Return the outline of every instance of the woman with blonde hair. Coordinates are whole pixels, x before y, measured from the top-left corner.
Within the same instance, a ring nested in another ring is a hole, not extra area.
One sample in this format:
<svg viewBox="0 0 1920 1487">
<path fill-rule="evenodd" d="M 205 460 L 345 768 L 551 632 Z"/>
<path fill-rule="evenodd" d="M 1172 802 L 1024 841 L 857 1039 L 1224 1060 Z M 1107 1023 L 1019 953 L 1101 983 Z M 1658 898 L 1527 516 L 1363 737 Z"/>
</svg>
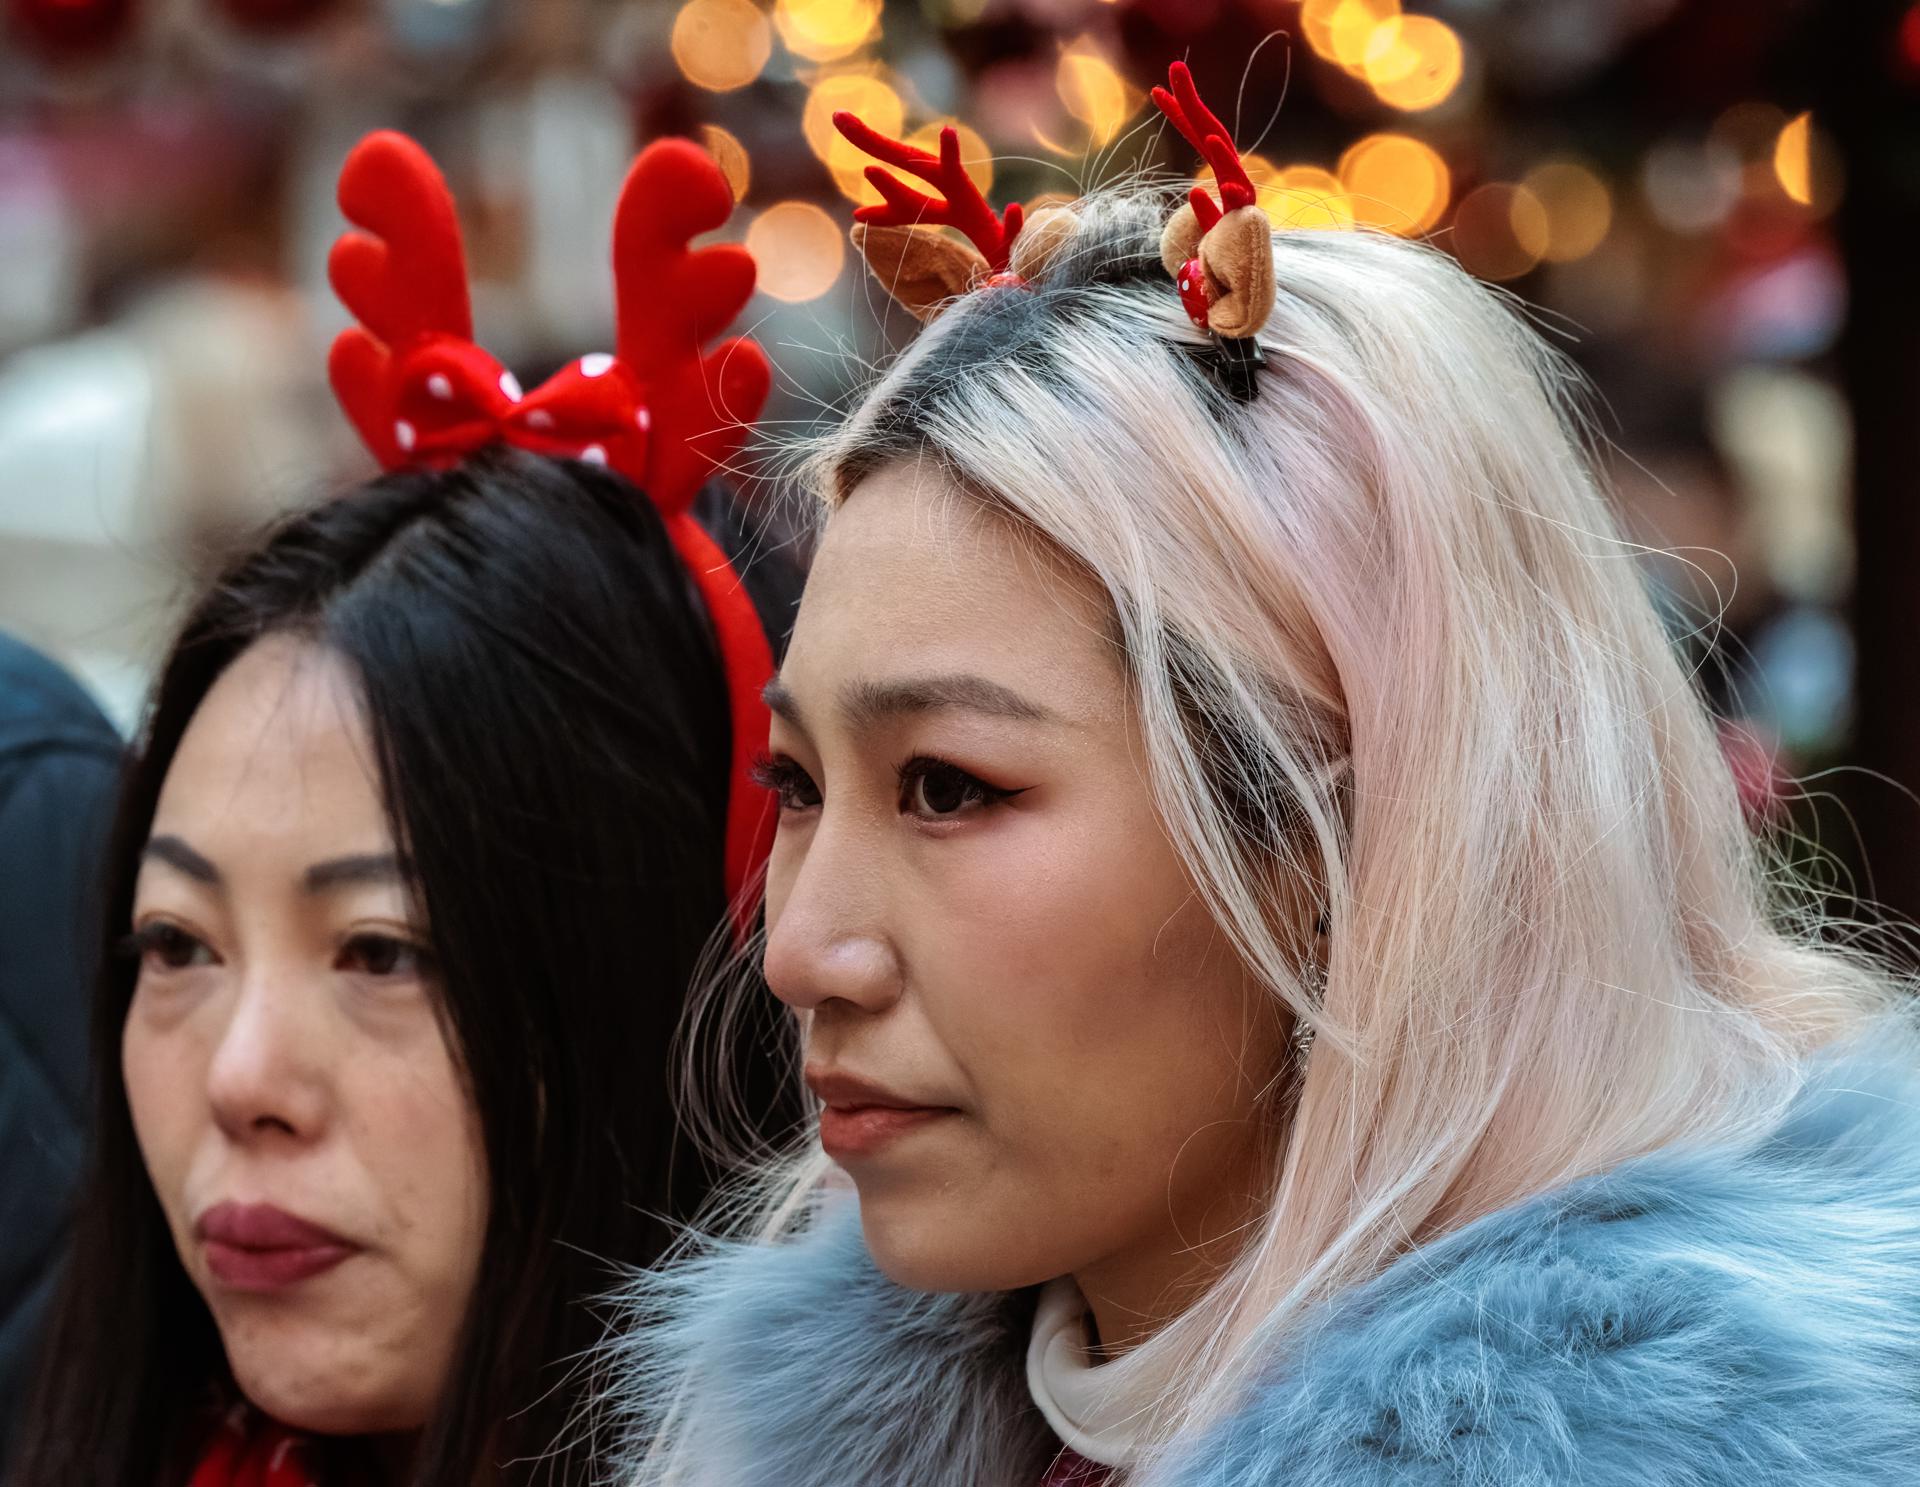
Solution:
<svg viewBox="0 0 1920 1487">
<path fill-rule="evenodd" d="M 842 122 L 851 138 L 948 195 L 925 198 L 876 168 L 886 200 L 855 231 L 871 267 L 931 324 L 819 451 L 822 542 L 772 704 L 767 778 L 783 802 L 768 883 L 765 973 L 802 1028 L 819 1141 L 762 1185 L 738 1234 L 639 1284 L 616 1395 L 631 1442 L 624 1480 L 708 1484 L 1280 1484 L 1889 1484 L 1920 1479 L 1920 1084 L 1892 978 L 1818 938 L 1751 840 L 1706 713 L 1670 650 L 1586 456 L 1569 371 L 1511 309 L 1430 248 L 1365 233 L 1272 232 L 1227 137 L 1179 67 L 1160 103 L 1219 181 L 1168 217 L 1164 196 L 1130 189 L 1021 219 L 968 196 L 952 142 L 937 159 Z M 912 222 L 961 226 L 972 250 Z"/>
</svg>

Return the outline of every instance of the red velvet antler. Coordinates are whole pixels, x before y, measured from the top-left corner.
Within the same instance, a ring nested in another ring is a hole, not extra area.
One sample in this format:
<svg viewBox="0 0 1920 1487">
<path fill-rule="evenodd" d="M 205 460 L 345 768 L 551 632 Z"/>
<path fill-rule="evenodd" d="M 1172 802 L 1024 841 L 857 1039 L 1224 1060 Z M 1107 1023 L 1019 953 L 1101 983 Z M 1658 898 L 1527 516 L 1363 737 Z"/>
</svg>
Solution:
<svg viewBox="0 0 1920 1487">
<path fill-rule="evenodd" d="M 692 248 L 691 238 L 725 224 L 734 206 L 731 189 L 713 160 L 688 140 L 661 140 L 646 148 L 629 172 L 614 219 L 613 260 L 616 287 L 618 360 L 643 387 L 651 434 L 643 468 L 627 471 L 665 511 L 682 511 L 713 472 L 733 459 L 770 390 L 771 368 L 761 348 L 743 337 L 727 341 L 702 354 L 703 345 L 735 318 L 752 294 L 757 268 L 747 248 L 729 243 Z"/>
<path fill-rule="evenodd" d="M 945 192 L 944 199 L 919 193 L 879 166 L 867 166 L 864 175 L 885 200 L 855 210 L 855 220 L 877 226 L 946 225 L 959 229 L 981 252 L 991 274 L 1006 270 L 1012 246 L 1022 227 L 1023 209 L 1019 203 L 1010 204 L 1003 216 L 995 214 L 960 162 L 958 133 L 951 127 L 942 128 L 938 156 L 881 134 L 852 114 L 842 110 L 833 115 L 835 126 L 857 148 Z"/>
<path fill-rule="evenodd" d="M 1157 86 L 1151 90 L 1154 103 L 1214 170 L 1221 200 L 1218 205 L 1197 185 L 1188 196 L 1203 231 L 1215 225 L 1225 213 L 1254 203 L 1258 196 L 1233 143 L 1230 131 L 1201 100 L 1186 62 L 1175 61 L 1168 70 L 1173 91 Z"/>
<path fill-rule="evenodd" d="M 665 514 L 668 531 L 706 604 L 725 665 L 731 719 L 732 779 L 725 849 L 726 880 L 744 917 L 751 914 L 752 898 L 741 895 L 770 848 L 775 817 L 770 794 L 750 783 L 754 761 L 766 745 L 771 717 L 760 694 L 774 670 L 771 649 L 757 612 L 728 558 L 687 509 L 703 483 L 737 453 L 770 390 L 771 366 L 759 346 L 747 338 L 729 339 L 703 354 L 703 345 L 736 317 L 753 292 L 757 268 L 750 252 L 735 244 L 691 247 L 692 237 L 725 224 L 734 206 L 732 191 L 715 161 L 687 140 L 662 140 L 646 148 L 629 172 L 614 219 L 613 258 L 616 287 L 618 364 L 643 388 L 644 470 L 627 470 Z"/>
<path fill-rule="evenodd" d="M 741 338 L 701 351 L 750 298 L 756 273 L 752 257 L 739 246 L 690 247 L 693 236 L 724 224 L 734 203 L 724 177 L 713 161 L 688 141 L 660 141 L 644 151 L 629 172 L 616 216 L 613 251 L 618 309 L 618 353 L 581 356 L 530 393 L 473 341 L 464 259 L 452 198 L 428 155 L 406 136 L 384 132 L 367 137 L 350 156 L 339 183 L 342 209 L 367 232 L 349 232 L 336 243 L 329 265 L 334 287 L 359 322 L 335 341 L 328 369 L 339 401 L 384 467 L 450 464 L 494 443 L 617 468 L 651 497 L 711 616 L 723 663 L 732 719 L 732 774 L 725 842 L 725 881 L 747 925 L 753 880 L 765 858 L 773 825 L 772 796 L 751 780 L 751 765 L 769 730 L 761 690 L 772 673 L 771 650 L 752 604 L 727 558 L 688 510 L 702 483 L 736 453 L 770 388 L 771 368 L 758 346 Z"/>
<path fill-rule="evenodd" d="M 347 232 L 336 241 L 329 258 L 329 276 L 344 306 L 362 323 L 340 334 L 330 354 L 330 378 L 348 415 L 383 467 L 393 468 L 411 453 L 396 440 L 398 390 L 393 369 L 409 350 L 438 337 L 457 344 L 471 342 L 472 324 L 462 241 L 452 198 L 433 160 L 410 137 L 381 130 L 363 138 L 344 164 L 337 191 L 344 215 L 366 231 Z"/>
</svg>

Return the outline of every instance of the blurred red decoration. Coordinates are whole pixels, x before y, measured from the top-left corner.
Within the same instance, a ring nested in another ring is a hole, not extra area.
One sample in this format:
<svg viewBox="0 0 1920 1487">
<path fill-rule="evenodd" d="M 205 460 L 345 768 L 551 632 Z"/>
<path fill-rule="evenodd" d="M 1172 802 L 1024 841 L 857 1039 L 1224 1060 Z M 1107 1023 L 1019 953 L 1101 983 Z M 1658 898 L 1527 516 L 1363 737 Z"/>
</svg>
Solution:
<svg viewBox="0 0 1920 1487">
<path fill-rule="evenodd" d="M 6 0 L 7 32 L 29 48 L 57 61 L 68 62 L 96 59 L 114 49 L 130 31 L 135 15 L 135 0 Z"/>
<path fill-rule="evenodd" d="M 1900 23 L 1897 35 L 1897 59 L 1900 71 L 1909 79 L 1920 80 L 1920 4 L 1915 4 L 1906 11 Z"/>
<path fill-rule="evenodd" d="M 276 35 L 298 31 L 311 24 L 327 12 L 336 8 L 336 0 L 217 0 L 218 8 L 236 28 L 257 35 Z"/>
</svg>

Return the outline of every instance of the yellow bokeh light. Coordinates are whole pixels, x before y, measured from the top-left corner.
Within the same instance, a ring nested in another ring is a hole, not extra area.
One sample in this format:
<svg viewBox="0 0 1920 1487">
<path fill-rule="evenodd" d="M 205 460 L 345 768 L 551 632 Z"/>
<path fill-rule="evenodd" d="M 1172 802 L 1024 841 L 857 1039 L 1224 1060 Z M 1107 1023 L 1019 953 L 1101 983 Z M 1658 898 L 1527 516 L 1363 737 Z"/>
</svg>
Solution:
<svg viewBox="0 0 1920 1487">
<path fill-rule="evenodd" d="M 1092 146 L 1103 147 L 1111 142 L 1144 101 L 1144 94 L 1132 87 L 1090 39 L 1083 38 L 1062 51 L 1056 73 L 1056 88 L 1069 113 L 1088 126 Z"/>
<path fill-rule="evenodd" d="M 1277 171 L 1269 182 L 1256 183 L 1259 201 L 1277 227 L 1342 230 L 1353 227 L 1355 218 L 1343 182 L 1333 173 L 1318 167 L 1295 165 Z"/>
<path fill-rule="evenodd" d="M 1414 112 L 1436 107 L 1452 95 L 1464 72 L 1464 51 L 1458 35 L 1443 22 L 1431 17 L 1416 15 L 1385 20 L 1372 29 L 1366 48 L 1362 73 L 1382 102 L 1403 111 Z"/>
<path fill-rule="evenodd" d="M 1323 168 L 1305 165 L 1277 167 L 1257 153 L 1242 156 L 1242 165 L 1255 188 L 1257 203 L 1278 228 L 1348 229 L 1354 225 L 1354 215 L 1341 178 Z M 1203 167 L 1194 180 L 1218 199 L 1215 173 L 1211 167 Z"/>
<path fill-rule="evenodd" d="M 819 206 L 803 201 L 785 201 L 772 206 L 753 220 L 746 233 L 746 246 L 757 264 L 757 287 L 771 297 L 791 304 L 817 298 L 833 286 L 843 267 L 845 252 L 841 226 Z"/>
<path fill-rule="evenodd" d="M 1773 160 L 1775 173 L 1782 189 L 1791 199 L 1803 205 L 1811 205 L 1814 201 L 1812 159 L 1812 117 L 1810 112 L 1802 112 L 1787 123 L 1780 131 L 1774 147 Z"/>
<path fill-rule="evenodd" d="M 737 137 L 725 129 L 713 124 L 701 125 L 700 135 L 703 146 L 719 165 L 728 182 L 736 202 L 743 200 L 750 187 L 750 163 L 746 150 Z"/>
<path fill-rule="evenodd" d="M 844 110 L 854 113 L 880 133 L 897 139 L 904 131 L 905 105 L 897 92 L 875 69 L 831 73 L 814 82 L 802 112 L 802 131 L 812 151 L 825 163 L 842 193 L 860 205 L 881 200 L 864 178 L 864 169 L 875 161 L 846 140 L 832 123 L 834 113 Z"/>
<path fill-rule="evenodd" d="M 676 63 L 690 82 L 711 91 L 730 91 L 756 80 L 771 54 L 772 40 L 767 18 L 750 0 L 689 0 L 676 15 L 669 44 Z"/>
<path fill-rule="evenodd" d="M 1528 173 L 1520 185 L 1543 207 L 1547 221 L 1547 240 L 1540 257 L 1550 262 L 1568 262 L 1583 258 L 1597 249 L 1610 230 L 1614 210 L 1610 191 L 1594 171 L 1576 160 L 1557 160 L 1544 163 Z"/>
<path fill-rule="evenodd" d="M 1453 222 L 1452 248 L 1464 266 L 1482 279 L 1502 281 L 1520 277 L 1538 265 L 1551 241 L 1550 221 L 1545 207 L 1528 188 L 1510 183 L 1494 183 L 1479 187 L 1461 201 Z"/>
<path fill-rule="evenodd" d="M 1399 0 L 1305 0 L 1300 13 L 1301 27 L 1316 54 L 1356 73 L 1363 67 L 1369 42 L 1376 27 L 1401 15 Z"/>
<path fill-rule="evenodd" d="M 1347 192 L 1347 205 L 1356 221 L 1409 237 L 1428 232 L 1443 216 L 1450 199 L 1451 177 L 1445 161 L 1427 144 L 1403 134 L 1380 133 L 1367 136 L 1348 149 L 1339 161 L 1338 175 Z"/>
<path fill-rule="evenodd" d="M 814 61 L 833 61 L 847 56 L 877 37 L 880 25 L 883 0 L 775 0 L 774 23 L 786 47 L 796 55 Z"/>
</svg>

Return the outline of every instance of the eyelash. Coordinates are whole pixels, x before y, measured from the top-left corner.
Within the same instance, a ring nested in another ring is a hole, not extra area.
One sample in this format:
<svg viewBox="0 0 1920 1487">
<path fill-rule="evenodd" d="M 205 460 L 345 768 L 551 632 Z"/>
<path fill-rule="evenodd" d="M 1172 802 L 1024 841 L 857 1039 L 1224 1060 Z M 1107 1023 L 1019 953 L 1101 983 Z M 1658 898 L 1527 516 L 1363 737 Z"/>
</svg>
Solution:
<svg viewBox="0 0 1920 1487">
<path fill-rule="evenodd" d="M 953 820 L 972 809 L 997 806 L 1025 791 L 993 786 L 957 765 L 934 755 L 915 755 L 895 770 L 902 814 L 914 814 L 921 819 Z M 818 787 L 800 764 L 786 756 L 763 755 L 753 768 L 754 781 L 775 794 L 783 811 L 815 809 L 821 802 Z M 962 800 L 956 809 L 944 812 L 920 812 L 911 805 L 912 793 L 930 780 L 942 780 L 958 785 Z"/>
<path fill-rule="evenodd" d="M 365 931 L 348 937 L 341 945 L 335 968 L 363 969 L 364 973 L 381 979 L 409 977 L 424 979 L 436 972 L 435 958 L 425 946 L 398 936 Z M 169 921 L 155 920 L 126 935 L 115 948 L 120 955 L 139 961 L 143 969 L 163 976 L 194 968 L 194 962 L 170 963 L 165 958 L 168 952 L 212 952 L 203 940 Z M 385 969 L 373 969 L 369 962 L 389 956 L 402 963 L 411 956 L 412 966 L 404 971 L 391 964 Z M 358 961 L 358 966 L 342 966 L 348 961 Z"/>
</svg>

